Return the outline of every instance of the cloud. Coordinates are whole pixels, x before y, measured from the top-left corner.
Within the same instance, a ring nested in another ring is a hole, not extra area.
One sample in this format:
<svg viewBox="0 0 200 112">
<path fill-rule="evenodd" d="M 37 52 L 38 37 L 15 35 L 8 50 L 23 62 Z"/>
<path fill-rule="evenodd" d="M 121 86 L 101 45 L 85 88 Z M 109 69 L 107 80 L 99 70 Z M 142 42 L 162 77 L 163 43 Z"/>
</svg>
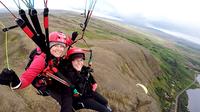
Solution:
<svg viewBox="0 0 200 112">
<path fill-rule="evenodd" d="M 93 14 L 99 16 L 107 18 L 112 19 L 123 21 L 126 23 L 133 23 L 139 25 L 151 24 L 150 22 L 154 21 L 155 22 L 163 22 L 168 21 L 168 23 L 179 26 L 184 28 L 176 29 L 174 29 L 178 27 L 174 27 L 172 32 L 181 32 L 177 30 L 185 31 L 180 33 L 190 35 L 197 38 L 200 36 L 199 29 L 200 31 L 200 12 L 199 14 L 200 6 L 199 8 L 200 1 L 198 0 L 97 0 L 97 3 L 94 10 Z M 48 1 L 48 6 L 50 10 L 53 9 L 69 10 L 78 11 L 84 11 L 86 1 L 92 1 L 90 0 L 51 0 L 53 1 Z M 7 0 L 0 0 L 7 6 L 11 9 L 17 9 L 17 8 L 13 1 Z M 35 8 L 40 8 L 40 9 L 44 8 L 44 6 L 43 1 L 35 0 Z M 25 9 L 27 9 L 22 2 L 21 5 Z M 0 8 L 4 8 L 1 4 Z M 186 37 L 191 38 L 185 35 L 184 37 Z M 167 29 L 161 27 L 158 28 Z"/>
<path fill-rule="evenodd" d="M 200 45 L 200 38 L 198 37 L 193 36 L 186 34 L 178 32 L 168 30 L 160 28 L 156 28 L 156 27 L 149 25 L 149 27 L 163 32 L 174 36 L 178 38 L 184 39 L 189 41 Z"/>
</svg>

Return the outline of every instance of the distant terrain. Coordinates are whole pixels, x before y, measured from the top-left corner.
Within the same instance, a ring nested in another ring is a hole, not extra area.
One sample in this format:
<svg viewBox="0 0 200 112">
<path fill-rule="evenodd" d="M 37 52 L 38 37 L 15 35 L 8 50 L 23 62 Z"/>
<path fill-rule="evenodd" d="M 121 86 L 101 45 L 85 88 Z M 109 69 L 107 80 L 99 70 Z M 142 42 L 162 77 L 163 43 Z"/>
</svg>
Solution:
<svg viewBox="0 0 200 112">
<path fill-rule="evenodd" d="M 131 27 L 115 21 L 106 20 L 102 18 L 93 17 L 90 22 L 84 38 L 85 38 L 94 53 L 93 60 L 94 75 L 99 85 L 98 91 L 108 98 L 110 105 L 114 112 L 166 112 L 173 108 L 174 99 L 179 91 L 192 81 L 195 71 L 199 71 L 200 62 L 199 61 L 200 57 L 198 49 L 181 44 L 165 38 L 165 35 L 159 35 L 151 31 L 136 27 Z M 8 87 L 0 86 L 0 112 L 9 112 L 13 111 L 18 112 L 59 112 L 59 105 L 50 97 L 42 97 L 37 95 L 34 88 L 31 86 L 23 90 L 11 91 Z M 31 50 L 37 46 L 23 33 L 21 29 L 17 28 L 8 32 L 8 42 L 9 60 L 11 68 L 15 70 L 19 76 L 23 71 L 25 66 L 28 61 L 28 56 Z M 79 25 L 84 19 L 77 13 L 65 11 L 50 11 L 49 21 L 50 31 L 60 31 L 71 34 L 73 31 L 77 31 L 81 32 Z M 4 32 L 0 31 L 0 66 L 1 70 L 6 67 L 5 46 Z M 0 21 L 6 26 L 10 26 L 15 24 L 9 13 L 0 13 Z M 147 86 L 149 93 L 145 94 L 144 90 L 140 87 L 136 86 L 137 82 Z M 86 47 L 82 40 L 76 46 Z M 42 15 L 40 15 L 41 25 L 42 23 Z"/>
</svg>

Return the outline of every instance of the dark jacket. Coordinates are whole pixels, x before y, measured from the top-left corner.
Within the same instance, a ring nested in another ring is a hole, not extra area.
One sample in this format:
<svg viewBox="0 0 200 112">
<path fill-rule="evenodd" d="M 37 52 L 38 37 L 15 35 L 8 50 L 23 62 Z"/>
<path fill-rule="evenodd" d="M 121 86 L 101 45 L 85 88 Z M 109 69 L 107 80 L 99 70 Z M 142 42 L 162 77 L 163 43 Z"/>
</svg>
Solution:
<svg viewBox="0 0 200 112">
<path fill-rule="evenodd" d="M 92 84 L 95 84 L 96 82 L 94 78 L 91 73 L 92 72 L 90 68 L 85 66 L 83 66 L 81 72 L 76 71 L 73 67 L 72 64 L 66 61 L 65 62 L 60 64 L 59 69 L 60 71 L 67 79 L 68 80 L 73 84 L 78 91 L 80 93 L 84 96 L 82 97 L 87 97 L 92 95 L 93 91 L 92 90 Z"/>
</svg>

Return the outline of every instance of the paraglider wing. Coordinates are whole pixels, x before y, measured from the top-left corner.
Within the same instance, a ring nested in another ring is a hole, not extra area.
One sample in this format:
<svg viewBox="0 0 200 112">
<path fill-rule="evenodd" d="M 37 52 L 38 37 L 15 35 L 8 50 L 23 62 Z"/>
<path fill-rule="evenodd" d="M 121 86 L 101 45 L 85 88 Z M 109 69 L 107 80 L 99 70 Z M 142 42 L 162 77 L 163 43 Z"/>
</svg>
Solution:
<svg viewBox="0 0 200 112">
<path fill-rule="evenodd" d="M 137 83 L 136 85 L 137 87 L 141 87 L 145 92 L 147 95 L 148 91 L 148 90 L 143 84 Z"/>
</svg>

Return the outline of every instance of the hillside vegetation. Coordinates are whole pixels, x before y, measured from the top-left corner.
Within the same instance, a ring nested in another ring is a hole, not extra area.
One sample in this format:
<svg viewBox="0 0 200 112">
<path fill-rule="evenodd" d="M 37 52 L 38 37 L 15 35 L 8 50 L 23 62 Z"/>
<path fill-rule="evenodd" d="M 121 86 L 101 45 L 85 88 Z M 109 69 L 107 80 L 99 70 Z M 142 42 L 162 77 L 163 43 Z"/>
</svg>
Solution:
<svg viewBox="0 0 200 112">
<path fill-rule="evenodd" d="M 193 55 L 194 59 L 186 52 L 195 52 L 197 51 L 183 50 L 184 46 L 178 46 L 146 32 L 138 28 L 134 28 L 111 21 L 99 19 L 100 18 L 92 18 L 86 33 L 85 38 L 94 53 L 93 60 L 94 75 L 99 85 L 98 91 L 108 98 L 110 104 L 114 112 L 151 112 L 170 111 L 176 95 L 180 90 L 188 85 L 192 81 L 195 67 L 197 69 L 199 64 L 197 55 Z M 18 112 L 55 112 L 59 111 L 59 106 L 51 97 L 43 97 L 36 94 L 35 89 L 31 86 L 25 89 L 12 92 L 8 87 L 0 86 L 0 112 L 9 112 L 13 111 Z M 16 71 L 19 76 L 23 71 L 28 60 L 28 56 L 31 50 L 35 48 L 35 44 L 28 38 L 25 35 L 20 29 L 11 30 L 8 35 L 9 55 L 10 67 Z M 64 11 L 52 11 L 50 14 L 50 31 L 60 31 L 70 33 L 73 31 L 81 31 L 79 24 L 82 19 L 78 14 Z M 3 32 L 0 32 L 0 61 L 0 68 L 3 69 L 6 65 L 4 36 Z M 14 25 L 12 17 L 7 14 L 2 14 L 0 20 L 5 26 Z M 145 93 L 142 88 L 136 86 L 137 83 L 144 84 L 148 89 L 150 93 L 146 94 Z M 77 46 L 85 47 L 84 43 L 80 41 Z"/>
</svg>

